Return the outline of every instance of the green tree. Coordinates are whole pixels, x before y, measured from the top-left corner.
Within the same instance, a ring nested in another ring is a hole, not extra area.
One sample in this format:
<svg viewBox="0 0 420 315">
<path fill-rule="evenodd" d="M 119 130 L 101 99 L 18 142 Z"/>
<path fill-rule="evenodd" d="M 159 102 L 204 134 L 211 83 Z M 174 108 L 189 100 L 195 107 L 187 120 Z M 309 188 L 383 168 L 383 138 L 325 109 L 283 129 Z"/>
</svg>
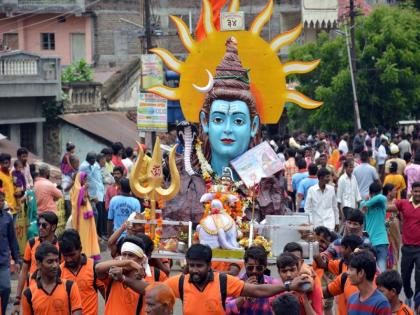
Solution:
<svg viewBox="0 0 420 315">
<path fill-rule="evenodd" d="M 93 81 L 93 71 L 91 66 L 83 59 L 81 59 L 81 60 L 72 64 L 64 69 L 61 76 L 62 83 L 67 84 L 65 83 L 80 82 L 89 82 Z"/>
<path fill-rule="evenodd" d="M 358 17 L 356 26 L 357 82 L 358 100 L 362 124 L 364 128 L 381 125 L 387 127 L 391 126 L 399 120 L 410 118 L 419 118 L 420 112 L 420 27 L 420 14 L 416 9 L 384 6 L 378 6 L 368 17 Z M 353 99 L 345 38 L 341 36 L 331 39 L 329 34 L 321 33 L 316 42 L 300 46 L 294 45 L 291 49 L 289 57 L 293 60 L 306 60 L 321 59 L 321 63 L 316 70 L 308 74 L 296 76 L 291 79 L 300 82 L 298 90 L 315 99 L 324 101 L 324 105 L 319 109 L 310 111 L 287 105 L 289 120 L 291 129 L 299 127 L 311 131 L 319 129 L 332 130 L 339 132 L 352 131 L 354 127 Z"/>
</svg>

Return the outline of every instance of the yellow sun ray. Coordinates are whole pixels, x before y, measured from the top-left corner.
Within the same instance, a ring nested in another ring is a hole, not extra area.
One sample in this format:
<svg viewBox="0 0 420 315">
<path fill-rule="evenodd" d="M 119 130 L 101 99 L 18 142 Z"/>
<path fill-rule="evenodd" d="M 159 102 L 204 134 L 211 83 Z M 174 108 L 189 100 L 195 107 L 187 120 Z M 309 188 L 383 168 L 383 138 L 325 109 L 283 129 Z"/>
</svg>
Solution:
<svg viewBox="0 0 420 315">
<path fill-rule="evenodd" d="M 180 39 L 183 45 L 187 50 L 189 52 L 191 52 L 195 47 L 195 42 L 190 33 L 190 31 L 188 27 L 182 19 L 176 16 L 170 16 L 170 17 L 175 24 L 176 28 L 177 28 Z"/>
<path fill-rule="evenodd" d="M 158 55 L 165 63 L 170 69 L 178 73 L 182 73 L 182 68 L 183 62 L 179 61 L 174 55 L 165 49 L 161 48 L 154 48 L 149 50 L 152 52 Z"/>
<path fill-rule="evenodd" d="M 287 101 L 306 109 L 315 109 L 323 104 L 296 91 L 287 89 L 286 75 L 310 72 L 319 64 L 319 60 L 307 62 L 291 61 L 283 64 L 277 53 L 284 45 L 289 45 L 298 38 L 303 28 L 302 24 L 298 24 L 295 28 L 276 37 L 270 43 L 259 35 L 265 25 L 273 14 L 274 0 L 266 0 L 267 4 L 254 20 L 249 30 L 230 32 L 222 32 L 217 30 L 213 22 L 213 12 L 210 0 L 202 0 L 204 32 L 208 35 L 201 42 L 194 39 L 187 25 L 178 17 L 171 17 L 175 24 L 182 43 L 189 52 L 185 60 L 179 60 L 169 52 L 163 49 L 152 50 L 173 70 L 180 73 L 179 87 L 175 88 L 159 85 L 147 90 L 152 93 L 171 100 L 179 100 L 185 119 L 191 122 L 198 123 L 202 107 L 205 100 L 205 95 L 193 86 L 204 87 L 209 81 L 205 74 L 207 68 L 213 72 L 224 55 L 226 48 L 226 41 L 228 37 L 233 36 L 237 39 L 240 58 L 245 68 L 252 69 L 250 77 L 257 102 L 258 113 L 263 124 L 277 124 Z M 240 12 L 240 0 L 230 0 L 228 12 Z"/>
<path fill-rule="evenodd" d="M 203 4 L 204 12 L 203 16 L 204 26 L 205 33 L 208 35 L 217 31 L 213 23 L 213 14 L 211 5 L 209 2 L 209 0 L 203 0 Z"/>
<path fill-rule="evenodd" d="M 228 9 L 228 12 L 238 12 L 240 7 L 240 1 L 238 0 L 231 0 L 231 2 Z"/>
<path fill-rule="evenodd" d="M 296 104 L 300 107 L 306 109 L 314 109 L 322 105 L 323 103 L 324 102 L 319 102 L 311 99 L 299 92 L 294 90 L 287 90 L 286 97 L 286 102 L 290 102 Z"/>
<path fill-rule="evenodd" d="M 316 68 L 320 62 L 320 59 L 308 62 L 304 62 L 294 61 L 288 62 L 283 65 L 283 71 L 286 76 L 292 74 L 298 73 L 300 74 L 309 72 Z"/>
<path fill-rule="evenodd" d="M 291 30 L 283 33 L 277 36 L 271 41 L 270 45 L 271 49 L 275 52 L 278 52 L 282 47 L 287 45 L 291 43 L 296 40 L 299 36 L 303 28 L 303 24 L 300 24 Z"/>
<path fill-rule="evenodd" d="M 172 88 L 162 85 L 158 85 L 147 89 L 148 92 L 156 94 L 164 98 L 171 100 L 176 100 L 180 99 L 180 93 L 178 88 Z"/>
<path fill-rule="evenodd" d="M 269 0 L 269 1 L 265 7 L 254 20 L 251 25 L 249 31 L 254 34 L 260 34 L 261 31 L 264 26 L 269 20 L 270 19 L 273 12 L 273 0 Z"/>
</svg>

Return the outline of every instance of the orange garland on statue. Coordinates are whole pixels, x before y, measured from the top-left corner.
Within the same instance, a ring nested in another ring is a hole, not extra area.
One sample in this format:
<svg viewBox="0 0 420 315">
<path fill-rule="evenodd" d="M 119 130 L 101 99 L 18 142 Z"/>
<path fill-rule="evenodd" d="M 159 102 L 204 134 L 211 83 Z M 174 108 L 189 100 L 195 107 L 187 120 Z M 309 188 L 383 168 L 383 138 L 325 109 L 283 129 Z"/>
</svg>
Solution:
<svg viewBox="0 0 420 315">
<path fill-rule="evenodd" d="M 163 219 L 162 221 L 161 213 L 156 213 L 156 223 L 157 227 L 155 231 L 155 235 L 153 241 L 155 248 L 158 248 L 162 233 Z M 144 215 L 146 221 L 151 221 L 151 212 L 150 208 L 145 208 Z M 144 227 L 145 233 L 147 235 L 151 238 L 151 230 L 150 223 L 146 223 Z M 164 203 L 159 203 L 159 205 L 160 205 Z"/>
</svg>

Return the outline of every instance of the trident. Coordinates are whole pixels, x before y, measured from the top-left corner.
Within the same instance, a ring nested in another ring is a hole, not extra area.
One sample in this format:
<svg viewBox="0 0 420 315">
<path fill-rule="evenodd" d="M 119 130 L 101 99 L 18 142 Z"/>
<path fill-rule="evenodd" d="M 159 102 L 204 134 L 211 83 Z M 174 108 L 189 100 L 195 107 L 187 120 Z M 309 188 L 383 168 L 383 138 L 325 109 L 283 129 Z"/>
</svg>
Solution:
<svg viewBox="0 0 420 315">
<path fill-rule="evenodd" d="M 162 187 L 163 178 L 162 163 L 162 156 L 160 146 L 160 140 L 158 136 L 155 143 L 151 160 L 146 156 L 145 155 L 141 145 L 138 142 L 139 151 L 139 155 L 130 175 L 130 185 L 131 189 L 136 196 L 140 198 L 146 198 L 150 201 L 151 219 L 153 223 L 156 218 L 156 202 L 158 199 L 167 201 L 173 199 L 179 191 L 180 187 L 180 176 L 175 161 L 176 145 L 171 149 L 169 157 L 169 164 L 171 179 L 171 185 L 166 189 Z M 155 225 L 151 224 L 151 238 L 153 239 L 155 235 Z"/>
</svg>

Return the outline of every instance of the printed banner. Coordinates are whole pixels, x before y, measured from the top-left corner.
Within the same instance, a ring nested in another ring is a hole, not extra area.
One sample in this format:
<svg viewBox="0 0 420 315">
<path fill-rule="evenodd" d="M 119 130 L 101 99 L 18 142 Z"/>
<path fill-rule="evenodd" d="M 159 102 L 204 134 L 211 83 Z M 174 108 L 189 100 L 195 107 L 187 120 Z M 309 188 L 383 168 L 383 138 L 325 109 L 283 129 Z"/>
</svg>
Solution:
<svg viewBox="0 0 420 315">
<path fill-rule="evenodd" d="M 164 80 L 164 73 L 162 60 L 158 56 L 154 54 L 145 54 L 141 56 L 141 69 L 142 87 L 141 85 L 142 91 L 154 86 L 163 84 Z"/>
<path fill-rule="evenodd" d="M 267 141 L 266 141 L 249 150 L 242 155 L 231 161 L 231 164 L 244 183 L 248 188 L 252 187 L 260 182 L 262 178 L 271 176 L 283 169 L 283 164 L 280 159 L 274 151 Z"/>
<path fill-rule="evenodd" d="M 167 100 L 161 97 L 151 93 L 140 93 L 139 102 L 137 113 L 137 126 L 140 131 L 146 131 L 167 132 Z"/>
</svg>

